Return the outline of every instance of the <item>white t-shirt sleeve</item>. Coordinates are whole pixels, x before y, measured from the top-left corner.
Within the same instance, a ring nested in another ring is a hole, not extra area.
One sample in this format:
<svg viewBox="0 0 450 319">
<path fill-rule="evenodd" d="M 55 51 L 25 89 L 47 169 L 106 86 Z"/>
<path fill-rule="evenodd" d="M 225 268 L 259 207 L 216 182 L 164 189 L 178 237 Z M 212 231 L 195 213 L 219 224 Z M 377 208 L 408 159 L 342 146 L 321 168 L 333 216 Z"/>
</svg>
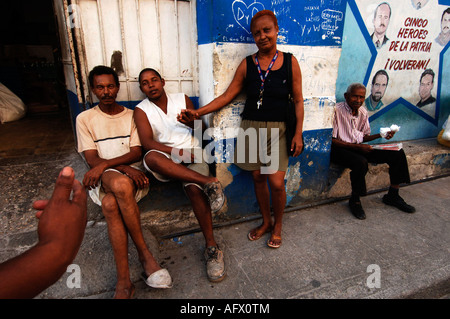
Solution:
<svg viewBox="0 0 450 319">
<path fill-rule="evenodd" d="M 97 148 L 94 142 L 94 140 L 90 131 L 89 130 L 86 121 L 89 119 L 85 116 L 86 115 L 82 113 L 80 114 L 79 114 L 76 120 L 76 130 L 77 136 L 78 152 L 83 152 L 87 150 L 97 150 Z"/>
</svg>

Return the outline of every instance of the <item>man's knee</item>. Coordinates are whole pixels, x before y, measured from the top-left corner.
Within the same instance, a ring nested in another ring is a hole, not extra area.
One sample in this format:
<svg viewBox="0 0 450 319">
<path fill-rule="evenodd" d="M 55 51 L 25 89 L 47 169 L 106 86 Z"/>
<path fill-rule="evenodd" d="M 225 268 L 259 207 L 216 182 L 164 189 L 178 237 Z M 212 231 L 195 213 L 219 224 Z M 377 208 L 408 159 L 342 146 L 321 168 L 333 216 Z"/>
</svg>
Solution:
<svg viewBox="0 0 450 319">
<path fill-rule="evenodd" d="M 197 207 L 201 207 L 198 205 L 203 205 L 209 207 L 208 199 L 202 189 L 201 189 L 197 186 L 193 184 L 189 184 L 184 187 L 187 196 L 193 205 L 193 203 L 198 203 L 194 206 Z"/>
<path fill-rule="evenodd" d="M 193 184 L 189 184 L 184 187 L 184 188 L 187 195 L 190 199 L 205 199 L 203 190 L 201 189 L 197 186 Z"/>
<path fill-rule="evenodd" d="M 106 217 L 112 216 L 112 215 L 117 213 L 119 209 L 119 207 L 116 199 L 113 194 L 109 193 L 108 193 L 103 197 L 102 202 L 102 209 L 103 213 L 105 216 Z"/>
<path fill-rule="evenodd" d="M 147 153 L 144 158 L 145 164 L 151 169 L 156 169 L 161 165 L 161 161 L 167 160 L 167 157 L 164 155 L 160 153 L 152 151 Z"/>
<path fill-rule="evenodd" d="M 115 178 L 110 181 L 110 183 L 109 187 L 116 197 L 118 197 L 118 196 L 123 198 L 129 196 L 134 196 L 134 185 L 132 180 L 128 177 L 124 175 Z"/>
<path fill-rule="evenodd" d="M 400 151 L 393 152 L 394 156 L 396 162 L 407 165 L 407 160 L 406 155 L 403 149 L 398 150 Z"/>
<path fill-rule="evenodd" d="M 365 175 L 368 171 L 369 164 L 368 160 L 364 158 L 360 158 L 359 160 L 355 161 L 354 162 L 351 168 L 352 171 Z"/>
</svg>

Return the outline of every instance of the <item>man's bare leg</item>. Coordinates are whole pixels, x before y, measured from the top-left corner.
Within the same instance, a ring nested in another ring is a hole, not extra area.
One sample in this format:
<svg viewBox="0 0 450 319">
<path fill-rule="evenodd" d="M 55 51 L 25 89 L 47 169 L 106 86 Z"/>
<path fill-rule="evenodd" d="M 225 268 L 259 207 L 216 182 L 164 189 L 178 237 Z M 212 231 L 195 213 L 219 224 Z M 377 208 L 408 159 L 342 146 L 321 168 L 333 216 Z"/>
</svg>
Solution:
<svg viewBox="0 0 450 319">
<path fill-rule="evenodd" d="M 151 152 L 146 155 L 144 159 L 148 167 L 152 170 L 162 175 L 172 179 L 180 180 L 184 182 L 190 182 L 198 184 L 202 187 L 211 182 L 216 182 L 219 180 L 215 177 L 211 176 L 206 176 L 194 171 L 183 165 L 175 162 L 171 159 L 160 153 L 156 152 Z"/>
<path fill-rule="evenodd" d="M 195 214 L 205 239 L 205 250 L 204 255 L 206 263 L 206 271 L 209 280 L 213 282 L 220 282 L 226 277 L 226 270 L 223 253 L 218 246 L 214 238 L 213 231 L 212 218 L 211 209 L 205 195 L 201 189 L 194 185 L 189 185 L 185 187 L 186 193 L 190 200 Z"/>
<path fill-rule="evenodd" d="M 117 279 L 116 290 L 114 298 L 121 299 L 126 299 L 131 297 L 131 294 L 134 289 L 132 282 L 131 284 L 128 261 L 128 235 L 122 220 L 117 202 L 113 194 L 108 192 L 102 200 L 102 210 L 106 220 L 108 228 L 108 233 L 114 256 L 116 265 Z"/>
<path fill-rule="evenodd" d="M 139 259 L 147 275 L 148 276 L 161 268 L 151 253 L 146 244 L 143 235 L 141 226 L 140 211 L 135 199 L 135 188 L 131 179 L 126 176 L 119 173 L 110 171 L 103 174 L 102 179 L 102 184 L 105 190 L 113 194 L 117 202 L 123 222 L 135 245 L 138 253 Z"/>
<path fill-rule="evenodd" d="M 194 213 L 198 221 L 203 234 L 205 239 L 206 247 L 217 246 L 213 233 L 213 227 L 211 209 L 208 202 L 206 197 L 201 189 L 194 185 L 189 185 L 185 187 L 186 193 L 190 201 L 193 208 Z"/>
</svg>

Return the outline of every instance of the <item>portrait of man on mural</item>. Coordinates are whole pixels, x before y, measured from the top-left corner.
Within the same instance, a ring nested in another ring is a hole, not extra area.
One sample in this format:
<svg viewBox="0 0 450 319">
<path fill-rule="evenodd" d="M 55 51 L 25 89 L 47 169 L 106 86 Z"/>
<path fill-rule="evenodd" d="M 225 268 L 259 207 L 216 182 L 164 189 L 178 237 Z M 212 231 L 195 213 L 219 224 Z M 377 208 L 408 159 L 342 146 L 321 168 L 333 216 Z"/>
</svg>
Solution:
<svg viewBox="0 0 450 319">
<path fill-rule="evenodd" d="M 378 70 L 372 78 L 371 93 L 366 99 L 365 102 L 366 107 L 369 112 L 372 112 L 380 110 L 384 104 L 381 99 L 382 99 L 386 91 L 387 85 L 388 85 L 389 77 L 385 70 Z"/>
<path fill-rule="evenodd" d="M 411 1 L 414 8 L 418 10 L 424 7 L 428 2 L 428 0 L 413 0 Z"/>
<path fill-rule="evenodd" d="M 450 39 L 450 7 L 443 11 L 443 13 L 441 19 L 441 31 L 436 39 L 436 42 L 442 46 L 446 46 Z"/>
<path fill-rule="evenodd" d="M 386 2 L 381 2 L 383 3 L 379 4 L 375 10 L 374 15 L 373 21 L 374 31 L 371 36 L 373 42 L 376 48 L 379 49 L 390 40 L 387 38 L 386 33 L 390 21 L 391 13 L 391 9 L 390 5 Z"/>
<path fill-rule="evenodd" d="M 434 80 L 435 74 L 432 69 L 427 69 L 421 74 L 420 81 L 419 91 L 420 101 L 415 105 L 423 111 L 433 117 L 435 112 L 435 106 L 436 98 L 431 95 L 431 91 L 434 86 Z"/>
</svg>

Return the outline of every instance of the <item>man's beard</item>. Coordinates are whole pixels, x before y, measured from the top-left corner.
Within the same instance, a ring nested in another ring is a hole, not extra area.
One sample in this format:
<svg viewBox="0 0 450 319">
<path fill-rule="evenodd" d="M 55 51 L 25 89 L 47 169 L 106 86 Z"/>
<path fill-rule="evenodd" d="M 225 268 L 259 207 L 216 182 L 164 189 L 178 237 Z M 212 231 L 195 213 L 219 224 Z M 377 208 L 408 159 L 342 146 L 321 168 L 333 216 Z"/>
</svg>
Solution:
<svg viewBox="0 0 450 319">
<path fill-rule="evenodd" d="M 372 100 L 376 102 L 379 102 L 381 100 L 382 96 L 383 95 L 379 93 L 375 93 L 375 95 L 371 95 Z"/>
</svg>

